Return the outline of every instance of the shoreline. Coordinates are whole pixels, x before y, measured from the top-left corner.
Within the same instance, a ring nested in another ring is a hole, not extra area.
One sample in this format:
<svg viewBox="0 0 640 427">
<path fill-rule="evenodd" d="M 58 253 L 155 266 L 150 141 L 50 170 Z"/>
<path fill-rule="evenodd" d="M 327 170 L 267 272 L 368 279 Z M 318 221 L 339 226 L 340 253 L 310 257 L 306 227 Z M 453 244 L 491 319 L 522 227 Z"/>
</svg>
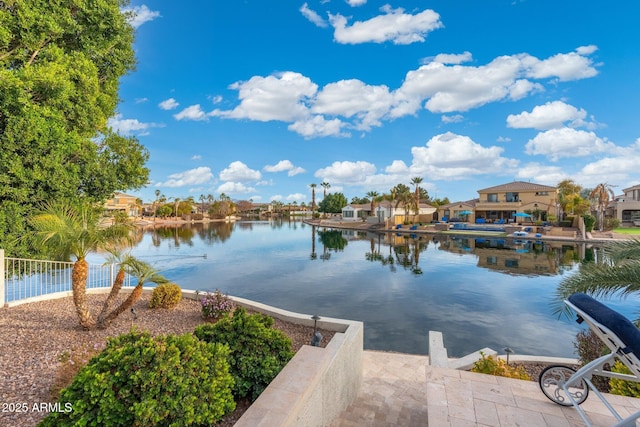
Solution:
<svg viewBox="0 0 640 427">
<path fill-rule="evenodd" d="M 422 227 L 414 230 L 408 228 L 390 229 L 384 227 L 384 223 L 374 224 L 352 221 L 343 221 L 335 219 L 304 219 L 303 222 L 307 224 L 325 228 L 331 228 L 367 231 L 377 233 L 393 233 L 423 235 L 438 235 L 471 236 L 477 237 L 482 236 L 489 237 L 516 238 L 526 240 L 549 241 L 549 242 L 558 241 L 593 244 L 599 244 L 627 239 L 632 239 L 637 238 L 632 235 L 618 234 L 611 232 L 598 232 L 600 231 L 587 232 L 587 238 L 573 238 L 566 236 L 554 236 L 546 235 L 536 236 L 536 233 L 529 233 L 523 236 L 515 236 L 503 232 L 472 230 L 436 230 L 432 227 L 426 228 Z"/>
</svg>

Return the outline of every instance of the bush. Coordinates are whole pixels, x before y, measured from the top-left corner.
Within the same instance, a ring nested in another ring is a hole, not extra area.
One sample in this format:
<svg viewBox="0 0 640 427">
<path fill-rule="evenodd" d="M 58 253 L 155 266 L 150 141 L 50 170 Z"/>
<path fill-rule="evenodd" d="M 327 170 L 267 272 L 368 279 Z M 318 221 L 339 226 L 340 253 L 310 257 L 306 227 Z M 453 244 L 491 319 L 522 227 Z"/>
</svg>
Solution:
<svg viewBox="0 0 640 427">
<path fill-rule="evenodd" d="M 597 219 L 593 216 L 589 214 L 584 214 L 583 217 L 584 222 L 586 231 L 589 232 L 593 231 L 593 228 L 596 223 Z"/>
<path fill-rule="evenodd" d="M 470 370 L 473 372 L 488 374 L 492 375 L 525 380 L 529 380 L 531 379 L 522 366 L 515 367 L 508 365 L 504 360 L 496 358 L 492 356 L 487 356 L 481 351 L 481 359 L 475 362 L 474 367 Z"/>
<path fill-rule="evenodd" d="M 272 328 L 273 324 L 273 318 L 260 314 L 248 315 L 244 309 L 240 307 L 235 310 L 233 316 L 224 317 L 215 324 L 206 324 L 196 327 L 195 334 L 198 338 L 207 342 L 215 342 L 227 344 L 230 349 L 230 371 L 235 380 L 234 395 L 238 398 L 249 397 L 252 401 L 256 399 L 293 356 L 292 344 L 290 338 L 281 331 Z"/>
<path fill-rule="evenodd" d="M 218 290 L 216 290 L 212 293 L 208 291 L 200 300 L 202 307 L 201 311 L 202 313 L 202 317 L 206 319 L 218 319 L 230 313 L 235 308 L 235 304 L 230 300 L 226 294 L 224 294 Z"/>
<path fill-rule="evenodd" d="M 191 334 L 152 337 L 148 332 L 142 333 L 133 330 L 129 333 L 110 339 L 105 349 L 82 368 L 69 387 L 63 390 L 59 401 L 61 408 L 72 407 L 70 411 L 52 413 L 42 421 L 41 426 L 169 426 L 207 426 L 211 425 L 236 408 L 231 391 L 233 380 L 229 372 L 228 358 L 229 350 L 225 345 L 208 343 L 198 340 Z"/>
<path fill-rule="evenodd" d="M 181 288 L 177 284 L 169 283 L 159 285 L 153 290 L 149 306 L 151 308 L 164 308 L 168 309 L 173 308 L 178 305 L 182 298 Z"/>
<path fill-rule="evenodd" d="M 604 221 L 603 228 L 606 230 L 612 230 L 620 227 L 620 220 L 616 218 L 605 218 Z"/>
<path fill-rule="evenodd" d="M 637 398 L 640 397 L 640 383 L 631 381 L 621 380 L 622 379 L 609 378 L 610 393 L 624 396 L 633 397 Z M 633 375 L 626 365 L 619 361 L 616 361 L 611 371 L 619 373 Z"/>
</svg>

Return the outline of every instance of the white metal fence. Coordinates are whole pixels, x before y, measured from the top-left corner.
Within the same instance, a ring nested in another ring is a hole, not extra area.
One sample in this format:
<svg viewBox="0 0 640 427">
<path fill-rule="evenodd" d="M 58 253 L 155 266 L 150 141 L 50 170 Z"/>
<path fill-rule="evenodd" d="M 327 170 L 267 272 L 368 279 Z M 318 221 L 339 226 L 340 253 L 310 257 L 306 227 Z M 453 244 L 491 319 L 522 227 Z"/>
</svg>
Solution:
<svg viewBox="0 0 640 427">
<path fill-rule="evenodd" d="M 53 293 L 71 290 L 73 263 L 69 262 L 46 261 L 4 257 L 4 250 L 0 249 L 0 295 L 3 299 L 1 306 L 7 303 Z M 100 265 L 90 264 L 87 282 L 87 288 L 107 288 L 111 286 L 119 268 L 116 264 Z M 127 274 L 124 286 L 130 286 L 130 278 Z"/>
</svg>

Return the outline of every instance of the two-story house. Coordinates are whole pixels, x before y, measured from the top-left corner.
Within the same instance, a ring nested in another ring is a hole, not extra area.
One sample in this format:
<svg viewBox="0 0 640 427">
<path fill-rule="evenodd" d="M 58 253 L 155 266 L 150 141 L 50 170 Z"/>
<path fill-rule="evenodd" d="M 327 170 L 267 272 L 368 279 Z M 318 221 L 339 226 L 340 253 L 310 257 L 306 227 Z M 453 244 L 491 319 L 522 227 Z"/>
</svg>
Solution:
<svg viewBox="0 0 640 427">
<path fill-rule="evenodd" d="M 120 211 L 125 212 L 128 216 L 133 217 L 140 215 L 140 206 L 138 206 L 137 199 L 135 196 L 128 195 L 124 193 L 116 192 L 113 197 L 107 200 L 104 207 L 107 212 L 111 213 L 116 211 Z"/>
<path fill-rule="evenodd" d="M 530 213 L 533 219 L 545 221 L 549 215 L 558 216 L 558 196 L 556 187 L 521 181 L 516 181 L 479 190 L 479 199 L 475 207 L 475 218 L 484 218 L 489 222 L 494 222 L 500 220 L 508 222 L 515 222 L 519 214 Z"/>
<path fill-rule="evenodd" d="M 634 218 L 640 215 L 640 184 L 624 189 L 623 190 L 624 195 L 616 197 L 615 210 L 615 216 L 620 222 L 622 226 L 640 226 L 640 222 L 636 223 L 634 222 Z"/>
</svg>

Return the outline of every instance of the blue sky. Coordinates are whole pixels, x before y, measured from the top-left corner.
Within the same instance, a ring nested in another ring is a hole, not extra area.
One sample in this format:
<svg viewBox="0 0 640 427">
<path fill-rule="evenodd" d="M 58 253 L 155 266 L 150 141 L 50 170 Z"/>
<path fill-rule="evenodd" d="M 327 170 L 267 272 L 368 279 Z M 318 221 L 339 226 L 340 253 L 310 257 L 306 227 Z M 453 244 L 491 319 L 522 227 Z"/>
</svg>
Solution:
<svg viewBox="0 0 640 427">
<path fill-rule="evenodd" d="M 589 189 L 605 181 L 619 194 L 622 189 L 640 182 L 640 48 L 640 2 L 553 1 L 543 0 L 456 0 L 375 2 L 366 0 L 282 1 L 249 0 L 172 2 L 147 0 L 129 5 L 135 13 L 137 69 L 122 79 L 118 111 L 109 124 L 122 134 L 135 136 L 150 150 L 150 183 L 145 189 L 127 192 L 152 202 L 158 188 L 167 198 L 225 194 L 239 200 L 311 203 L 310 183 L 330 182 L 329 192 L 343 192 L 348 200 L 371 191 L 386 193 L 399 182 L 408 185 L 413 177 L 421 177 L 430 196 L 459 201 L 477 197 L 476 190 L 516 180 L 552 185 L 569 178 Z"/>
</svg>

